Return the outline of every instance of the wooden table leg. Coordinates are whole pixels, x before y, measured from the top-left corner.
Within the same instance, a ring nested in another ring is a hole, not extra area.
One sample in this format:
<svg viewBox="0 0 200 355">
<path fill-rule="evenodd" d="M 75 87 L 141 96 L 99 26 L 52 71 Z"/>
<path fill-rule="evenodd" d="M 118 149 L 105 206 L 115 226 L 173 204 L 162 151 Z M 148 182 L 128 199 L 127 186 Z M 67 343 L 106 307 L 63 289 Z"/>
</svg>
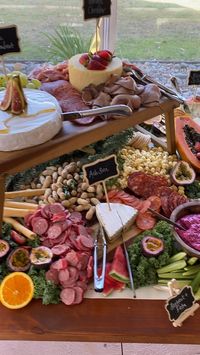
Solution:
<svg viewBox="0 0 200 355">
<path fill-rule="evenodd" d="M 172 111 L 165 112 L 165 119 L 166 127 L 167 145 L 167 151 L 171 154 L 177 153 L 176 152 L 176 148 L 175 131 L 174 113 L 174 110 L 170 110 Z"/>
<path fill-rule="evenodd" d="M 0 236 L 2 232 L 3 213 L 4 202 L 5 194 L 5 186 L 6 174 L 0 174 Z"/>
</svg>

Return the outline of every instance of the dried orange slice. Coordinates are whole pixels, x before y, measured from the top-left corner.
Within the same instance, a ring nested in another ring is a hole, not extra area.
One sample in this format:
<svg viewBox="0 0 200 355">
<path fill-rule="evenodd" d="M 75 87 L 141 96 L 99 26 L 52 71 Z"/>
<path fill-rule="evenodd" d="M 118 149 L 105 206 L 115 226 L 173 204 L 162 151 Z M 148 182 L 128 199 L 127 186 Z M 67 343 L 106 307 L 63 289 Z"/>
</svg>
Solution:
<svg viewBox="0 0 200 355">
<path fill-rule="evenodd" d="M 26 273 L 20 272 L 13 272 L 5 277 L 2 282 L 0 288 L 0 300 L 3 305 L 8 308 L 13 309 L 17 309 L 21 308 L 25 306 L 30 302 L 33 297 L 34 289 L 33 281 L 32 280 Z"/>
</svg>

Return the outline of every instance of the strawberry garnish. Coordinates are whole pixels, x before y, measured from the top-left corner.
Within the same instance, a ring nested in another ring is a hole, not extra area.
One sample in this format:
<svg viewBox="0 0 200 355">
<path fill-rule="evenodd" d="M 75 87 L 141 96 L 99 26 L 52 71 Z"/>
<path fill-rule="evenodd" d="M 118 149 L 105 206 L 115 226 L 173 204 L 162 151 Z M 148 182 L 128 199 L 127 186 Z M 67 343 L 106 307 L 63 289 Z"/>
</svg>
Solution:
<svg viewBox="0 0 200 355">
<path fill-rule="evenodd" d="M 102 51 L 97 51 L 97 52 L 93 54 L 91 53 L 85 53 L 80 57 L 79 62 L 89 70 L 104 70 L 108 66 L 111 61 L 113 56 L 111 52 L 107 50 L 100 50 Z"/>
</svg>

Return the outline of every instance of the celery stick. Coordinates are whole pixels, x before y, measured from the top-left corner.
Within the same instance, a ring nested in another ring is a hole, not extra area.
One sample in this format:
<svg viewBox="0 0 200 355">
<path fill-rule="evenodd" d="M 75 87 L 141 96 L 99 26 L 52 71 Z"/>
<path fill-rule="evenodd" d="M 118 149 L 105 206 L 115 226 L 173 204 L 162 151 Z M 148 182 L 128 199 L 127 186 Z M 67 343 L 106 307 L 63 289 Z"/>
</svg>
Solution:
<svg viewBox="0 0 200 355">
<path fill-rule="evenodd" d="M 200 266 L 199 264 L 197 268 L 190 267 L 192 268 L 188 268 L 188 270 L 184 271 L 182 274 L 185 276 L 193 275 L 193 279 L 194 277 L 194 275 L 198 273 L 200 270 Z"/>
<path fill-rule="evenodd" d="M 186 271 L 190 271 L 191 273 L 194 272 L 194 273 L 200 271 L 200 264 L 196 265 L 190 266 L 187 266 L 183 269 Z"/>
<path fill-rule="evenodd" d="M 181 279 L 193 279 L 193 275 L 184 275 L 183 273 L 177 272 L 178 273 L 174 272 L 171 272 L 167 273 L 157 274 L 159 275 L 157 276 L 163 279 L 171 279 L 169 280 L 174 279 L 178 280 Z M 186 277 L 187 276 L 189 277 Z"/>
<path fill-rule="evenodd" d="M 190 265 L 194 265 L 198 260 L 198 258 L 196 257 L 192 257 L 188 259 L 187 263 Z"/>
<path fill-rule="evenodd" d="M 171 257 L 170 256 L 169 263 L 172 263 L 183 259 L 188 255 L 184 252 L 180 252 L 176 254 Z"/>
<path fill-rule="evenodd" d="M 181 260 L 174 262 L 167 265 L 161 268 L 157 269 L 157 273 L 160 274 L 170 272 L 176 271 L 182 269 L 187 265 L 185 260 Z"/>
<path fill-rule="evenodd" d="M 199 271 L 194 278 L 191 283 L 191 286 L 194 293 L 196 293 L 198 289 L 200 286 L 200 271 Z"/>
</svg>

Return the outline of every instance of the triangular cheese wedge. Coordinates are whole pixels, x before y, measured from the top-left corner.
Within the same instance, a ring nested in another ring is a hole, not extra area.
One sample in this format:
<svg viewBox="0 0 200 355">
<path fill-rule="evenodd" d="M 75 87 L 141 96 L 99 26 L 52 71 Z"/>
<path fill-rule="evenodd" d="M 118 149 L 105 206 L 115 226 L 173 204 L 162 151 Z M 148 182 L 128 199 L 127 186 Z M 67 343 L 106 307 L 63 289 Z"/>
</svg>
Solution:
<svg viewBox="0 0 200 355">
<path fill-rule="evenodd" d="M 103 227 L 106 233 L 107 237 L 109 241 L 112 241 L 120 236 L 122 232 L 126 230 L 133 224 L 138 212 L 137 210 L 132 207 L 123 204 L 117 203 L 104 203 L 99 203 L 96 207 L 96 215 L 99 222 Z M 109 207 L 110 204 L 110 209 Z"/>
</svg>

